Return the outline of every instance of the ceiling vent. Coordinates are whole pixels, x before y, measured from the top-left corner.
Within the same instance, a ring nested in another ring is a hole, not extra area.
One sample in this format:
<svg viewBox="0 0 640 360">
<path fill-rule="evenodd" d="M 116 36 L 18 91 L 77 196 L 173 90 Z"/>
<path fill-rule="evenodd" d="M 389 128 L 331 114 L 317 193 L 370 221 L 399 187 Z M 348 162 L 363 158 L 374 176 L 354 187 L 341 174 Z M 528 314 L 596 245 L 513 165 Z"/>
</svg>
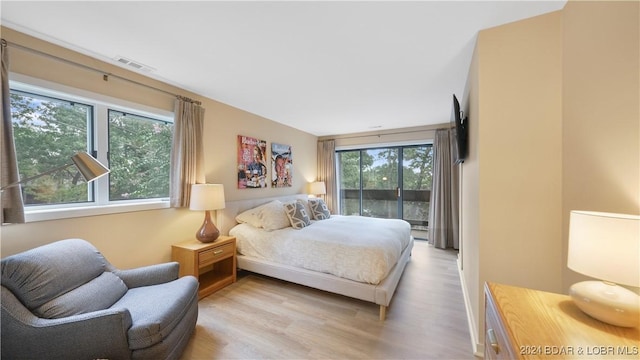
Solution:
<svg viewBox="0 0 640 360">
<path fill-rule="evenodd" d="M 120 56 L 117 56 L 113 59 L 117 62 L 123 65 L 125 65 L 139 71 L 146 72 L 152 72 L 156 70 L 156 69 L 124 57 Z"/>
</svg>

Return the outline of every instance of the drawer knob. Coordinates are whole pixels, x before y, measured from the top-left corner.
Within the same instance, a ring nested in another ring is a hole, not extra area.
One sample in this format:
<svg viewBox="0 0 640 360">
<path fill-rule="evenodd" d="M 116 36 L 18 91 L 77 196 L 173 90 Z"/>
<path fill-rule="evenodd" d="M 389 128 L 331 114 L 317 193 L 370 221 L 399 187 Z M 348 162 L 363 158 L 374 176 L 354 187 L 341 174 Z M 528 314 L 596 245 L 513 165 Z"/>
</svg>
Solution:
<svg viewBox="0 0 640 360">
<path fill-rule="evenodd" d="M 493 329 L 488 329 L 487 331 L 487 335 L 489 343 L 491 347 L 497 355 L 498 353 L 499 355 L 500 348 L 496 337 Z"/>
<path fill-rule="evenodd" d="M 220 249 L 216 250 L 213 251 L 214 255 L 218 255 L 224 252 L 224 250 Z"/>
</svg>

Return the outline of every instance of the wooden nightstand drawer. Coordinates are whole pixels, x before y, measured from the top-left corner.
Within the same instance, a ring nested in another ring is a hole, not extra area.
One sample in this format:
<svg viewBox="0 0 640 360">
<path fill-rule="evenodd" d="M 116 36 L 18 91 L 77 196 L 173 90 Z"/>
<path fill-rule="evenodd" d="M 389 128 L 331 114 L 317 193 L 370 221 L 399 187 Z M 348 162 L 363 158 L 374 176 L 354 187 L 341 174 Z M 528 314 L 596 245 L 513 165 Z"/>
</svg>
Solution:
<svg viewBox="0 0 640 360">
<path fill-rule="evenodd" d="M 206 250 L 199 253 L 199 266 L 205 266 L 210 264 L 221 259 L 232 256 L 235 250 L 234 244 L 227 244 L 225 245 Z"/>
</svg>

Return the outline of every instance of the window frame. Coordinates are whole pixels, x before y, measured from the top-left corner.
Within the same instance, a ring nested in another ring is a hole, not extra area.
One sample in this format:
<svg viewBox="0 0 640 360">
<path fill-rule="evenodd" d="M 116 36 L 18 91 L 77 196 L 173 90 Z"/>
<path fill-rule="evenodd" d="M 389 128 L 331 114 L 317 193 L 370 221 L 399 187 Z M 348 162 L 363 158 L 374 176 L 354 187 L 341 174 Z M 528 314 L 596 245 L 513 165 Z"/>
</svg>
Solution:
<svg viewBox="0 0 640 360">
<path fill-rule="evenodd" d="M 107 154 L 108 150 L 108 109 L 151 118 L 170 123 L 174 123 L 174 116 L 173 112 L 135 103 L 120 99 L 20 74 L 10 73 L 10 89 L 67 100 L 76 101 L 93 106 L 93 115 L 92 134 L 87 134 L 93 138 L 93 150 L 97 151 L 97 160 L 104 164 L 108 164 Z M 64 204 L 25 206 L 25 219 L 27 223 L 31 222 L 62 219 L 138 211 L 169 208 L 169 198 L 162 198 L 109 201 L 109 180 L 106 176 L 93 181 L 94 197 L 93 202 Z"/>
<path fill-rule="evenodd" d="M 363 207 L 363 176 L 362 155 L 363 151 L 395 148 L 399 150 L 398 165 L 398 186 L 401 191 L 398 200 L 398 214 L 400 219 L 404 219 L 404 183 L 402 165 L 404 154 L 404 149 L 414 147 L 420 147 L 422 146 L 433 147 L 433 138 L 427 140 L 423 140 L 396 142 L 386 143 L 345 146 L 336 147 L 334 152 L 336 167 L 335 171 L 338 177 L 337 181 L 338 191 L 338 210 L 342 212 L 342 200 L 340 194 L 340 188 L 341 184 L 340 179 L 341 174 L 340 163 L 340 153 L 351 152 L 359 152 L 359 178 L 359 213 L 362 217 Z M 428 227 L 428 219 L 426 225 Z M 414 224 L 412 222 L 412 229 Z"/>
</svg>

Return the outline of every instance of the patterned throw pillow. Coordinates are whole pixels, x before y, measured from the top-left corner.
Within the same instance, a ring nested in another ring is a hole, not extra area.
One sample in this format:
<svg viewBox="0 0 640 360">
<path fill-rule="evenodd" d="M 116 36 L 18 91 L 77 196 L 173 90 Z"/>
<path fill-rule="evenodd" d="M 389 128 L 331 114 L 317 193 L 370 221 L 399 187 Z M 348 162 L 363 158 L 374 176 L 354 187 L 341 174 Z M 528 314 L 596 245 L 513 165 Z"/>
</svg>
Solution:
<svg viewBox="0 0 640 360">
<path fill-rule="evenodd" d="M 288 203 L 284 204 L 285 211 L 290 221 L 291 225 L 294 229 L 301 229 L 309 225 L 310 225 L 310 219 L 307 213 L 303 204 L 296 202 L 294 203 Z"/>
<path fill-rule="evenodd" d="M 330 214 L 329 210 L 327 206 L 323 200 L 318 198 L 308 199 L 308 202 L 311 208 L 313 217 L 316 220 L 322 220 L 330 218 Z"/>
</svg>

